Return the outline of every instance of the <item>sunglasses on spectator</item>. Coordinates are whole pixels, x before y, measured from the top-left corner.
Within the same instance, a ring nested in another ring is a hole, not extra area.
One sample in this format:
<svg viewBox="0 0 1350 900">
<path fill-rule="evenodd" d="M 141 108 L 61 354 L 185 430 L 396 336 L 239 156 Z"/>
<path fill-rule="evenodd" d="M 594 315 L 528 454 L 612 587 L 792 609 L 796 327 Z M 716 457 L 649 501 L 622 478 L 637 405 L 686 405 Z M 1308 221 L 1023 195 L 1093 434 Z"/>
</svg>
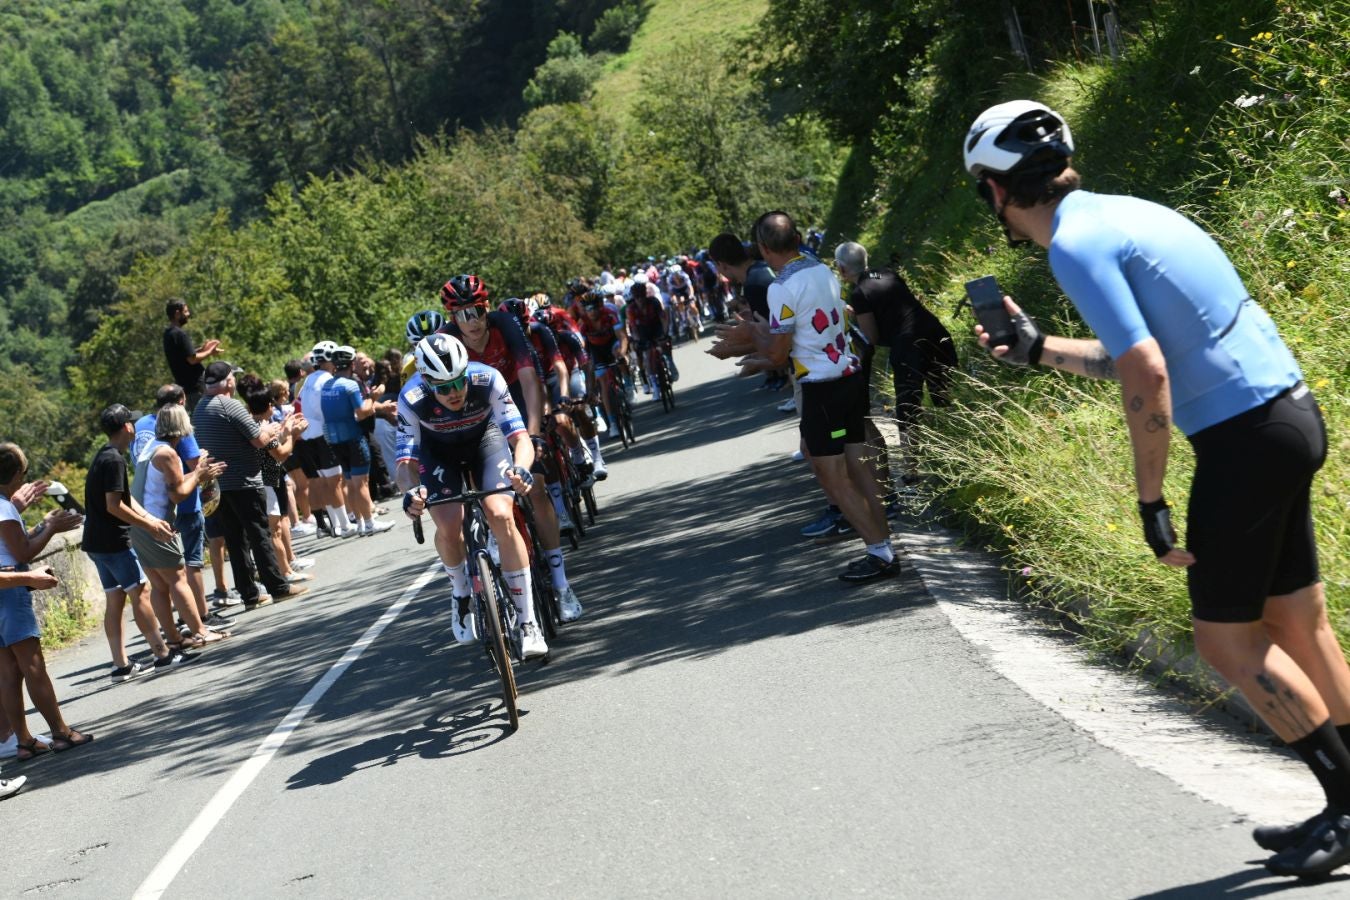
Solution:
<svg viewBox="0 0 1350 900">
<path fill-rule="evenodd" d="M 478 306 L 471 306 L 453 310 L 452 314 L 455 321 L 461 323 L 476 321 L 486 315 L 486 310 Z"/>
<path fill-rule="evenodd" d="M 425 378 L 423 379 L 435 394 L 447 394 L 464 390 L 467 384 L 468 376 L 467 372 L 456 378 L 445 381 L 437 381 Z"/>
</svg>

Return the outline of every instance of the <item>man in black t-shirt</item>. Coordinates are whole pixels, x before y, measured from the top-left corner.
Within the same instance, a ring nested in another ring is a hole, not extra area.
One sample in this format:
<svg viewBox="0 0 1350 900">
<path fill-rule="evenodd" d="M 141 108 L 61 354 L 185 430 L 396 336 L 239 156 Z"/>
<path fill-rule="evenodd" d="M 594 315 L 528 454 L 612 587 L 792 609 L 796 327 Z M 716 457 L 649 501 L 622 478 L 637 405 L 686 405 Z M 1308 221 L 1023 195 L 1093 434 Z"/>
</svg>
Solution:
<svg viewBox="0 0 1350 900">
<path fill-rule="evenodd" d="M 948 406 L 951 371 L 958 363 L 954 342 L 946 328 L 915 296 L 901 276 L 889 269 L 868 269 L 866 250 L 857 242 L 844 242 L 835 249 L 835 260 L 841 278 L 853 286 L 849 299 L 860 329 L 871 344 L 889 347 L 893 382 L 895 390 L 895 416 L 900 430 L 906 483 L 915 479 L 913 462 L 908 451 L 909 431 L 922 408 L 923 391 L 926 385 L 933 406 Z"/>
<path fill-rule="evenodd" d="M 146 670 L 131 663 L 127 655 L 122 628 L 125 600 L 130 599 L 135 622 L 155 654 L 157 668 L 191 659 L 180 654 L 172 655 L 161 637 L 145 584 L 146 580 L 130 543 L 129 530 L 132 524 L 144 528 L 158 541 L 172 540 L 174 532 L 170 524 L 151 515 L 131 496 L 127 462 L 124 456 L 135 437 L 134 423 L 141 415 L 118 403 L 101 412 L 99 423 L 108 440 L 95 456 L 88 470 L 85 485 L 86 514 L 81 547 L 95 564 L 106 597 L 105 628 L 113 663 L 112 680 L 121 682 Z"/>
<path fill-rule="evenodd" d="M 741 297 L 752 313 L 765 323 L 770 319 L 768 304 L 768 289 L 775 277 L 773 270 L 763 260 L 752 254 L 736 235 L 729 232 L 717 235 L 709 244 L 708 254 L 720 273 L 739 286 Z M 719 342 L 710 353 L 724 359 L 752 352 L 746 348 L 725 346 Z M 787 384 L 787 371 L 769 372 L 763 387 L 773 391 Z"/>
<path fill-rule="evenodd" d="M 201 395 L 204 372 L 203 361 L 220 352 L 220 341 L 211 339 L 196 348 L 184 329 L 191 316 L 190 310 L 186 302 L 180 299 L 170 299 L 166 305 L 166 313 L 170 322 L 163 335 L 164 352 L 174 382 L 181 386 L 187 396 L 187 409 L 194 410 Z"/>
</svg>

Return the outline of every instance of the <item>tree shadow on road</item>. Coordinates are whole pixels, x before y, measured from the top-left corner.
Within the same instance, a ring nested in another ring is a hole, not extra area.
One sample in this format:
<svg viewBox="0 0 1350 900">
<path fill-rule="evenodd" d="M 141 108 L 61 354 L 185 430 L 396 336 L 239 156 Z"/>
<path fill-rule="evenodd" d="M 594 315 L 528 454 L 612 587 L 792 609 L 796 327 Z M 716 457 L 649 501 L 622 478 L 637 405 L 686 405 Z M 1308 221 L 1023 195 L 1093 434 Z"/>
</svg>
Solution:
<svg viewBox="0 0 1350 900">
<path fill-rule="evenodd" d="M 623 497 L 599 487 L 600 515 L 579 551 L 568 555 L 569 574 L 587 610 L 584 619 L 561 630 L 548 665 L 528 665 L 519 673 L 525 709 L 544 703 L 539 693 L 554 684 L 710 656 L 753 642 L 828 628 L 882 627 L 904 634 L 903 614 L 931 602 L 912 571 L 886 583 L 854 587 L 838 582 L 837 573 L 863 549 L 859 540 L 821 547 L 799 536 L 800 526 L 817 515 L 823 500 L 806 466 L 783 459 L 712 477 L 698 475 Z M 320 585 L 307 597 L 239 617 L 240 634 L 183 671 L 117 686 L 116 691 L 143 696 L 102 720 L 81 718 L 80 702 L 92 692 L 70 690 L 82 672 L 53 670 L 68 719 L 100 735 L 93 748 L 42 764 L 44 781 L 94 776 L 142 760 L 155 760 L 164 778 L 214 776 L 237 766 L 338 657 L 433 559 L 432 549 L 409 542 L 341 584 Z M 448 582 L 438 574 L 310 714 L 312 722 L 346 722 L 360 741 L 312 763 L 290 780 L 292 788 L 327 784 L 367 767 L 392 764 L 407 756 L 448 756 L 490 746 L 505 736 L 494 679 L 477 647 L 456 647 L 450 628 Z M 718 455 L 720 440 L 744 436 L 782 419 L 766 402 L 733 394 L 743 383 L 730 378 L 682 391 L 680 409 L 668 416 L 649 406 L 638 415 L 640 443 L 627 452 L 635 464 L 656 468 L 667 454 L 700 446 Z M 322 752 L 333 740 L 331 730 L 301 729 L 290 737 L 283 754 Z M 179 692 L 167 697 L 145 688 L 169 679 Z M 233 747 L 232 753 L 208 752 L 217 745 Z M 345 545 L 333 548 L 348 553 L 367 549 Z"/>
</svg>

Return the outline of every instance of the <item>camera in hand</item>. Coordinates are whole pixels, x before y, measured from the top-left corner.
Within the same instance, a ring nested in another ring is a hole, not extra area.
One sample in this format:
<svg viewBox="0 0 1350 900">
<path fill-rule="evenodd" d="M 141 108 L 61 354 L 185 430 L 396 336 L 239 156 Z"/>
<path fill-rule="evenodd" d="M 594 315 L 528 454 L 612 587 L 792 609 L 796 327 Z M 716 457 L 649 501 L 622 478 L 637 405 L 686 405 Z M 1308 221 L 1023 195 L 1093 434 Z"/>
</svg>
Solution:
<svg viewBox="0 0 1350 900">
<path fill-rule="evenodd" d="M 52 482 L 45 491 L 46 495 L 54 499 L 61 508 L 84 515 L 85 511 L 81 505 L 61 482 Z"/>
<path fill-rule="evenodd" d="M 1003 293 L 994 276 L 987 276 L 966 282 L 965 289 L 973 310 L 980 324 L 989 338 L 989 347 L 1006 346 L 1011 347 L 1017 343 L 1017 335 L 1003 301 Z"/>
</svg>

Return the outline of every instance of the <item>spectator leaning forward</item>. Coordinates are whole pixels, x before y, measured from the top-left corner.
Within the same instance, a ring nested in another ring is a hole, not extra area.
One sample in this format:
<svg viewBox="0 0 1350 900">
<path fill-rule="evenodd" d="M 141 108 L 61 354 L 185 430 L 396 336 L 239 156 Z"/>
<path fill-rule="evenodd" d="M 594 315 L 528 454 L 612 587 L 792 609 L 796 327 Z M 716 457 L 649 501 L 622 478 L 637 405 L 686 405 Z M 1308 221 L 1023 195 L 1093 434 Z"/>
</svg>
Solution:
<svg viewBox="0 0 1350 900">
<path fill-rule="evenodd" d="M 228 363 L 217 361 L 206 369 L 205 395 L 194 410 L 193 421 L 199 446 L 229 466 L 219 478 L 220 502 L 216 512 L 229 554 L 232 574 L 247 611 L 275 600 L 307 593 L 306 587 L 289 585 L 280 568 L 270 539 L 259 451 L 280 434 L 282 426 L 271 422 L 260 424 L 254 420 L 242 402 L 235 398 L 236 381 L 233 367 Z M 250 557 L 270 596 L 265 598 L 256 583 Z"/>
</svg>

